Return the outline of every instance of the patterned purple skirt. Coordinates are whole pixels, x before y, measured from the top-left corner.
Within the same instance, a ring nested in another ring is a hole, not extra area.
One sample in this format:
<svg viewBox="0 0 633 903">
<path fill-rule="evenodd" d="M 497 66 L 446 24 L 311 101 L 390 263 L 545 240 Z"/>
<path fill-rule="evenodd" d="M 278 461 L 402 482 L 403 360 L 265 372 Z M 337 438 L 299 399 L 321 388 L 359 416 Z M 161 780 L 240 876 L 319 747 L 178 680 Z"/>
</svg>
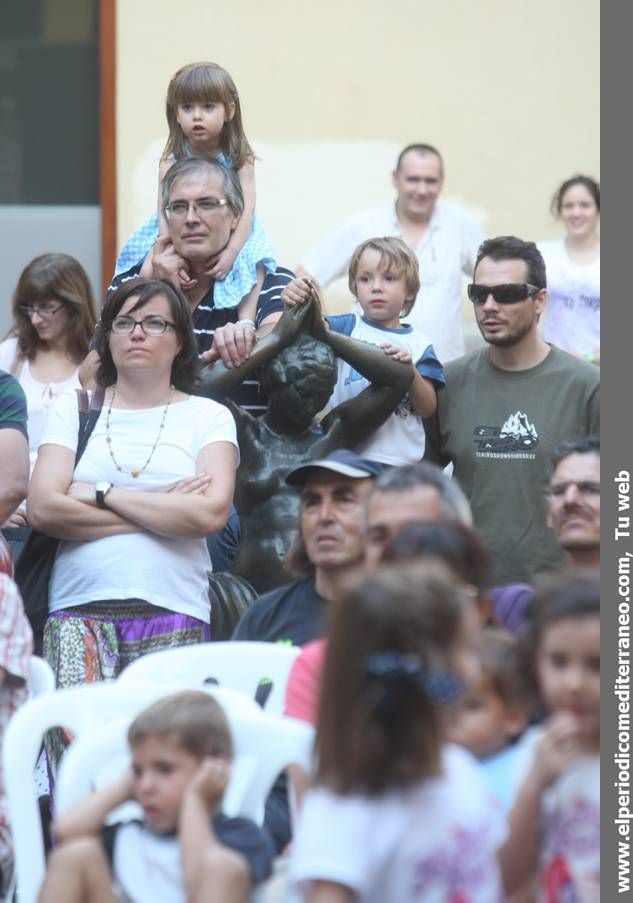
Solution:
<svg viewBox="0 0 633 903">
<path fill-rule="evenodd" d="M 92 602 L 51 613 L 45 625 L 43 641 L 44 656 L 54 670 L 57 688 L 64 688 L 116 678 L 129 663 L 146 654 L 163 649 L 209 641 L 211 637 L 210 625 L 196 618 L 166 610 L 137 599 Z M 49 766 L 52 773 L 66 745 L 62 731 L 50 731 L 46 744 Z"/>
</svg>

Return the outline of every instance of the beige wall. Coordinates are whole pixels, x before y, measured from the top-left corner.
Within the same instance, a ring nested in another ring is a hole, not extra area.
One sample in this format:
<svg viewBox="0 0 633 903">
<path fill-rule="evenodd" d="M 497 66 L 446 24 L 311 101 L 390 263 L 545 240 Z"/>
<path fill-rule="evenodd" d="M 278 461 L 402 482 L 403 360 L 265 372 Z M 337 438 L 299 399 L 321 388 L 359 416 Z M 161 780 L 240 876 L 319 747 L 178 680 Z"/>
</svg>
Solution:
<svg viewBox="0 0 633 903">
<path fill-rule="evenodd" d="M 257 167 L 258 211 L 283 263 L 292 266 L 316 240 L 348 214 L 391 198 L 390 174 L 399 147 L 420 140 L 437 145 L 444 154 L 447 173 L 444 195 L 462 200 L 479 218 L 489 234 L 514 232 L 526 238 L 552 237 L 559 233 L 548 212 L 550 195 L 559 182 L 578 170 L 599 176 L 599 0 L 435 0 L 400 0 L 395 16 L 383 0 L 325 0 L 312 4 L 286 0 L 242 0 L 234 4 L 193 0 L 120 0 L 117 7 L 117 147 L 119 238 L 121 242 L 155 207 L 157 161 L 165 140 L 164 97 L 169 77 L 183 64 L 200 59 L 215 60 L 230 71 L 240 91 L 247 133 L 260 159 Z"/>
</svg>

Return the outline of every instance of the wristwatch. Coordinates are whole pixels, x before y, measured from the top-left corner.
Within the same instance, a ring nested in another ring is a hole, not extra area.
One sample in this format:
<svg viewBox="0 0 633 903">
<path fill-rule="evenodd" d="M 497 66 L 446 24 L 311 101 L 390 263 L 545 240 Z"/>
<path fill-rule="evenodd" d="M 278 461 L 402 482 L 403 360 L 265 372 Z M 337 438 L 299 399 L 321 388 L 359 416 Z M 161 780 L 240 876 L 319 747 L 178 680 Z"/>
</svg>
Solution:
<svg viewBox="0 0 633 903">
<path fill-rule="evenodd" d="M 99 508 L 107 508 L 105 500 L 107 493 L 111 490 L 113 483 L 103 481 L 97 483 L 95 487 L 96 493 L 96 503 Z"/>
</svg>

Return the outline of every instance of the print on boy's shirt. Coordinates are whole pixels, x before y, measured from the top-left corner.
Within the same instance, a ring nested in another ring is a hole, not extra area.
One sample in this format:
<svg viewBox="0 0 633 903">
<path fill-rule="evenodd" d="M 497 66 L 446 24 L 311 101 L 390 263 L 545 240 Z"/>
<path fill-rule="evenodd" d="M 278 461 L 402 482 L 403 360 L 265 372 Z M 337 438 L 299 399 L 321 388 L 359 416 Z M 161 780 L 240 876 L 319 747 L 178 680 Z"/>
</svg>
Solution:
<svg viewBox="0 0 633 903">
<path fill-rule="evenodd" d="M 476 457 L 528 458 L 532 460 L 536 457 L 534 453 L 529 451 L 537 446 L 540 440 L 534 424 L 530 422 L 527 415 L 521 411 L 517 411 L 506 419 L 501 427 L 486 425 L 476 426 L 473 430 Z"/>
<path fill-rule="evenodd" d="M 421 424 L 422 419 L 414 410 L 408 394 L 406 394 L 396 408 L 394 414 L 399 417 L 405 419 L 411 416 L 416 417 Z M 346 386 L 363 379 L 369 386 L 369 382 L 366 377 L 356 371 L 350 364 L 345 367 L 345 376 L 342 384 Z"/>
</svg>

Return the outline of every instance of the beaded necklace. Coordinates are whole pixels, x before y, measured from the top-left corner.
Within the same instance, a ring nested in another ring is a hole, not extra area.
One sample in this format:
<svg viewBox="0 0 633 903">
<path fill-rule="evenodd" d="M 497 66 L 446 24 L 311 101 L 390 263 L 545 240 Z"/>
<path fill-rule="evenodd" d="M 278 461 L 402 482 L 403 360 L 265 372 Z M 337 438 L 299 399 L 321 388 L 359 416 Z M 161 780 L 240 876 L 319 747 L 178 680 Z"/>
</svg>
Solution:
<svg viewBox="0 0 633 903">
<path fill-rule="evenodd" d="M 141 468 L 134 468 L 127 470 L 120 466 L 116 460 L 112 447 L 112 441 L 110 433 L 110 418 L 113 404 L 116 394 L 116 383 L 112 387 L 112 392 L 106 418 L 106 441 L 111 459 L 117 470 L 122 473 L 128 473 L 134 478 L 138 478 L 142 472 L 146 469 L 152 458 L 156 449 L 165 424 L 168 409 L 171 403 L 175 389 L 174 385 L 171 385 L 169 397 L 164 409 L 157 435 L 149 454 L 145 462 Z"/>
</svg>

